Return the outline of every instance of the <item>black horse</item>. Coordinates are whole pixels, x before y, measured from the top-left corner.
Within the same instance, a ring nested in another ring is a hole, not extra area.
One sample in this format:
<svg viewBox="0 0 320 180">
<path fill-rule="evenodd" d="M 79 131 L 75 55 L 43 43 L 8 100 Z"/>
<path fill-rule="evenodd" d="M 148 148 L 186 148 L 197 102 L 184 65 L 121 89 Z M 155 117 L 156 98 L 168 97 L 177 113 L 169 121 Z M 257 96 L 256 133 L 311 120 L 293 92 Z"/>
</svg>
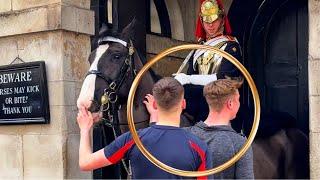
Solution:
<svg viewBox="0 0 320 180">
<path fill-rule="evenodd" d="M 90 54 L 89 61 L 91 66 L 82 87 L 80 95 L 77 102 L 78 106 L 85 105 L 90 111 L 103 113 L 103 119 L 100 124 L 102 128 L 111 127 L 115 136 L 128 130 L 126 114 L 126 104 L 129 91 L 135 75 L 143 66 L 142 60 L 134 47 L 134 28 L 137 22 L 133 21 L 120 33 L 111 33 L 111 37 L 109 31 L 105 28 L 101 29 L 97 48 Z M 308 178 L 308 173 L 309 169 L 308 162 L 308 139 L 298 130 L 293 128 L 289 129 L 282 129 L 280 128 L 267 136 L 261 136 L 261 138 L 256 138 L 252 146 L 254 154 L 254 172 L 256 178 Z M 136 127 L 141 128 L 148 126 L 149 115 L 143 103 L 145 95 L 150 92 L 155 82 L 151 72 L 147 72 L 143 78 L 137 90 L 134 102 L 133 114 Z"/>
</svg>

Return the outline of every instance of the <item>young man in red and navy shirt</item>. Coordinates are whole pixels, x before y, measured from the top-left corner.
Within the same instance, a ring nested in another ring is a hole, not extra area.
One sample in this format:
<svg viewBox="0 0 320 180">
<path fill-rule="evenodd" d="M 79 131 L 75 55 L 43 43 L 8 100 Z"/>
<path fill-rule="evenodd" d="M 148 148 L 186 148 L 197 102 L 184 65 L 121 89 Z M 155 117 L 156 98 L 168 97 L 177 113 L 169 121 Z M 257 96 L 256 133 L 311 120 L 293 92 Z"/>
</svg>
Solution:
<svg viewBox="0 0 320 180">
<path fill-rule="evenodd" d="M 155 100 L 153 106 L 158 111 L 157 116 L 157 124 L 145 129 L 140 130 L 138 133 L 143 144 L 150 153 L 163 163 L 175 168 L 188 171 L 202 171 L 210 168 L 211 164 L 211 157 L 207 155 L 208 153 L 207 145 L 189 132 L 179 128 L 180 120 L 180 115 L 186 104 L 184 97 L 184 90 L 182 85 L 176 80 L 172 78 L 163 78 L 154 85 L 153 92 Z M 123 158 L 127 158 L 131 161 L 132 179 L 145 178 L 149 179 L 160 178 L 164 179 L 181 178 L 181 177 L 169 173 L 160 169 L 147 160 L 135 145 L 130 133 L 125 133 L 119 137 L 109 145 L 98 151 L 92 154 L 90 142 L 90 130 L 94 120 L 90 112 L 83 108 L 79 112 L 77 120 L 81 131 L 79 154 L 79 165 L 82 170 L 91 170 L 116 163 Z"/>
</svg>

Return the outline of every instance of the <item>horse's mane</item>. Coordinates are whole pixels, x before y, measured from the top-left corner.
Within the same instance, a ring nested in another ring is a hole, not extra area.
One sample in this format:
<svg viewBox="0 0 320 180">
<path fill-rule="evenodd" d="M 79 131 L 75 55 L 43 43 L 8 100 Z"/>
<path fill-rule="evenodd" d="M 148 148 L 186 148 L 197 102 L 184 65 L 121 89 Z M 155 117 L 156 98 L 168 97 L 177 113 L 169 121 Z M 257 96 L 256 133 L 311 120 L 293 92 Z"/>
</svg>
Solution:
<svg viewBox="0 0 320 180">
<path fill-rule="evenodd" d="M 155 82 L 156 82 L 162 78 L 162 77 L 155 72 L 151 67 L 148 71 L 149 71 L 152 78 Z M 137 53 L 139 57 L 142 62 L 142 63 L 144 66 L 147 62 L 146 58 L 139 53 L 139 51 L 137 51 Z"/>
</svg>

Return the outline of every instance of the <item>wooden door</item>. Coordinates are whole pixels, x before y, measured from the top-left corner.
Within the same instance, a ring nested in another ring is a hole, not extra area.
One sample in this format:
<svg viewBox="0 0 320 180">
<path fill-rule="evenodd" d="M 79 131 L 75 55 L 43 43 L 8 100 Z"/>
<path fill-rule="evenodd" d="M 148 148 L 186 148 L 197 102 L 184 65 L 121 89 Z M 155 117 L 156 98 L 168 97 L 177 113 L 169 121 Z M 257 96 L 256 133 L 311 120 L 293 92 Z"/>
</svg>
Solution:
<svg viewBox="0 0 320 180">
<path fill-rule="evenodd" d="M 247 45 L 247 65 L 255 80 L 260 94 L 261 102 L 262 112 L 284 112 L 288 113 L 296 119 L 295 125 L 307 134 L 308 134 L 308 81 L 308 21 L 307 0 L 268 0 L 262 2 L 253 21 L 248 38 Z"/>
</svg>

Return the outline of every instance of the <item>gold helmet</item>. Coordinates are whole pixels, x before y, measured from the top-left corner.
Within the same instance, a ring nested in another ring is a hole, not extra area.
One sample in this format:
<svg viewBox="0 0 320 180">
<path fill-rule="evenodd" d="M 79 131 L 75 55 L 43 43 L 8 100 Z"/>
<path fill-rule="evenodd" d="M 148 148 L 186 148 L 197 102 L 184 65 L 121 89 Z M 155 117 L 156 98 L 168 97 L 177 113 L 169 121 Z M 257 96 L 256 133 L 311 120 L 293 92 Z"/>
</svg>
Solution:
<svg viewBox="0 0 320 180">
<path fill-rule="evenodd" d="M 218 4 L 216 0 L 205 0 L 201 5 L 201 9 L 200 16 L 201 16 L 203 21 L 209 23 L 211 23 L 217 19 L 218 19 L 219 16 L 224 15 L 224 11 L 221 9 L 220 9 Z"/>
</svg>

